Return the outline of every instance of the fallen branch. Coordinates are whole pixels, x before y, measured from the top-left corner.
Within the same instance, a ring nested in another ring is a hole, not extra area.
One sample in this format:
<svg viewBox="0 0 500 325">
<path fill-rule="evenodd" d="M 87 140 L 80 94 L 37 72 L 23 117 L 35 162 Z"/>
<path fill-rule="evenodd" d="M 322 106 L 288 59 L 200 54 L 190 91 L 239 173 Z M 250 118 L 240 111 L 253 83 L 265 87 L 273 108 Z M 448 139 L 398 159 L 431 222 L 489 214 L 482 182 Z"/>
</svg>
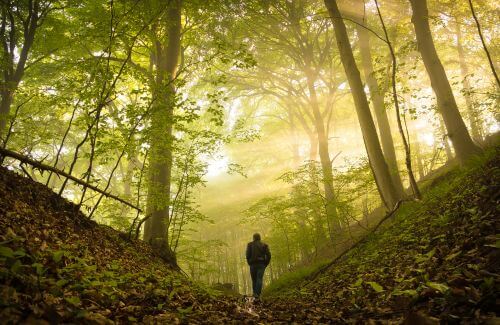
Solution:
<svg viewBox="0 0 500 325">
<path fill-rule="evenodd" d="M 411 201 L 407 199 L 403 199 L 398 201 L 395 205 L 392 210 L 387 213 L 374 227 L 370 229 L 370 231 L 359 240 L 351 246 L 345 250 L 339 255 L 330 262 L 320 268 L 316 271 L 310 275 L 306 277 L 306 280 L 311 281 L 315 279 L 316 277 L 334 264 L 349 252 L 357 247 L 366 241 L 370 235 L 377 231 L 378 228 L 397 211 L 402 203 L 406 201 Z"/>
<path fill-rule="evenodd" d="M 140 208 L 110 193 L 102 190 L 97 187 L 79 179 L 67 173 L 56 168 L 42 163 L 34 160 L 30 158 L 4 148 L 0 148 L 0 156 L 5 157 L 9 157 L 17 160 L 24 164 L 28 164 L 32 166 L 37 169 L 41 170 L 50 171 L 71 180 L 76 183 L 80 185 L 85 186 L 109 198 L 111 198 L 124 204 L 138 211 L 143 212 Z"/>
</svg>

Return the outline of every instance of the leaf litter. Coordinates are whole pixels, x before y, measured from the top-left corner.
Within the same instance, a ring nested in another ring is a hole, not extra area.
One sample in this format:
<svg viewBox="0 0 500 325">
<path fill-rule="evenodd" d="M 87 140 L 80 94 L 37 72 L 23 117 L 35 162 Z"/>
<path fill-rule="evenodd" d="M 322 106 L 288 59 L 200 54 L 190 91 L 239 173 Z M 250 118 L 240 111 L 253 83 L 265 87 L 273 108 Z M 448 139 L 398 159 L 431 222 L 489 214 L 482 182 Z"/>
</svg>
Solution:
<svg viewBox="0 0 500 325">
<path fill-rule="evenodd" d="M 263 323 L 390 323 L 415 322 L 478 323 L 498 321 L 499 275 L 498 226 L 500 158 L 498 154 L 483 166 L 464 176 L 440 180 L 455 182 L 447 193 L 429 195 L 423 202 L 413 204 L 414 211 L 403 219 L 398 218 L 372 236 L 368 241 L 352 250 L 336 263 L 313 279 L 257 303 L 211 293 L 190 281 L 161 259 L 144 242 L 127 240 L 124 234 L 89 220 L 74 206 L 44 186 L 2 168 L 0 172 L 0 306 L 0 323 L 36 322 L 42 324 L 70 322 L 102 324 L 125 323 L 214 323 L 256 324 Z"/>
</svg>

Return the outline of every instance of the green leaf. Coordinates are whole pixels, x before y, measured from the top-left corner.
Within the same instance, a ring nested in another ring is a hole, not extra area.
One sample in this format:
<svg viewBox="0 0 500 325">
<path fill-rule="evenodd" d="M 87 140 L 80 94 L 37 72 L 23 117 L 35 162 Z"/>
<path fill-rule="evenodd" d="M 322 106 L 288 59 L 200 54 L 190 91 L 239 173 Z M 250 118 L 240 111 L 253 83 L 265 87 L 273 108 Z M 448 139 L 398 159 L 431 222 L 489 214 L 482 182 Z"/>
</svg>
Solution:
<svg viewBox="0 0 500 325">
<path fill-rule="evenodd" d="M 400 290 L 396 289 L 393 291 L 393 295 L 397 296 L 400 295 L 404 295 L 414 297 L 418 294 L 416 290 L 412 289 L 404 290 Z"/>
<path fill-rule="evenodd" d="M 16 260 L 13 265 L 12 265 L 10 270 L 11 270 L 12 273 L 18 273 L 19 271 L 22 267 L 21 261 L 20 260 Z"/>
<path fill-rule="evenodd" d="M 44 268 L 43 265 L 41 263 L 33 263 L 32 266 L 36 270 L 36 274 L 40 276 L 41 274 L 42 276 L 44 272 Z"/>
<path fill-rule="evenodd" d="M 68 280 L 63 279 L 59 279 L 61 280 L 56 281 L 56 286 L 61 287 L 62 287 L 68 283 Z"/>
<path fill-rule="evenodd" d="M 22 249 L 21 249 L 14 251 L 13 254 L 16 258 L 18 258 L 26 256 L 26 252 Z"/>
<path fill-rule="evenodd" d="M 433 282 L 427 282 L 426 284 L 427 286 L 436 290 L 442 293 L 448 292 L 449 288 L 447 285 L 439 283 Z"/>
<path fill-rule="evenodd" d="M 382 292 L 384 291 L 383 287 L 379 284 L 375 282 L 367 281 L 369 282 L 365 282 L 368 284 L 378 293 Z"/>
<path fill-rule="evenodd" d="M 53 254 L 52 259 L 53 257 L 54 262 L 58 263 L 62 260 L 62 256 L 63 257 L 65 252 L 60 250 L 59 251 L 55 251 Z"/>
<path fill-rule="evenodd" d="M 72 297 L 65 297 L 65 301 L 66 301 L 74 306 L 76 306 L 80 305 L 81 302 L 79 297 L 75 296 L 70 296 Z"/>
<path fill-rule="evenodd" d="M 458 251 L 458 252 L 451 254 L 445 257 L 445 260 L 448 261 L 453 259 L 462 253 L 462 251 Z"/>
<path fill-rule="evenodd" d="M 15 257 L 14 256 L 14 253 L 12 249 L 8 247 L 4 246 L 0 246 L 0 256 L 11 258 Z"/>
<path fill-rule="evenodd" d="M 177 308 L 177 311 L 182 314 L 187 314 L 191 312 L 193 307 L 191 306 L 190 306 L 186 308 Z"/>
<path fill-rule="evenodd" d="M 363 282 L 363 279 L 361 278 L 359 278 L 354 284 L 355 287 L 359 287 Z"/>
</svg>

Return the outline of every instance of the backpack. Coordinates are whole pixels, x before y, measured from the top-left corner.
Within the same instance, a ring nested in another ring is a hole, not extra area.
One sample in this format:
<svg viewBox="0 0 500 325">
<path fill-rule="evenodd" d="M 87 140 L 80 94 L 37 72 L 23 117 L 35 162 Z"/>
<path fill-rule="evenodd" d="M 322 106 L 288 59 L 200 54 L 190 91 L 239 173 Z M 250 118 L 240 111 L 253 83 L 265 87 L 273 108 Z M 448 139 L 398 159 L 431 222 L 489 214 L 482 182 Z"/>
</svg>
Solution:
<svg viewBox="0 0 500 325">
<path fill-rule="evenodd" d="M 266 244 L 259 241 L 256 241 L 249 243 L 250 253 L 249 264 L 268 264 L 269 255 L 268 252 L 269 248 Z"/>
</svg>

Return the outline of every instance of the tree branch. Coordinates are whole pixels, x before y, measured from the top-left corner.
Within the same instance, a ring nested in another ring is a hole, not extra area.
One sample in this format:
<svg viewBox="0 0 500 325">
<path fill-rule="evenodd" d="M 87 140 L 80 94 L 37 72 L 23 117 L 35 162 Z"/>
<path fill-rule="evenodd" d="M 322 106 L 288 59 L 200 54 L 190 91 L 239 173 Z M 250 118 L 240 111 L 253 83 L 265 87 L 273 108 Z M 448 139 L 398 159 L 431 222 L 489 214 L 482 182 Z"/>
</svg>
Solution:
<svg viewBox="0 0 500 325">
<path fill-rule="evenodd" d="M 109 198 L 111 198 L 124 204 L 138 211 L 142 211 L 140 208 L 108 192 L 102 190 L 95 186 L 81 180 L 67 173 L 56 168 L 42 163 L 34 160 L 30 158 L 4 148 L 0 148 L 0 155 L 4 157 L 9 157 L 19 161 L 24 164 L 28 164 L 40 170 L 50 171 L 71 180 L 76 183 L 91 189 Z"/>
</svg>

